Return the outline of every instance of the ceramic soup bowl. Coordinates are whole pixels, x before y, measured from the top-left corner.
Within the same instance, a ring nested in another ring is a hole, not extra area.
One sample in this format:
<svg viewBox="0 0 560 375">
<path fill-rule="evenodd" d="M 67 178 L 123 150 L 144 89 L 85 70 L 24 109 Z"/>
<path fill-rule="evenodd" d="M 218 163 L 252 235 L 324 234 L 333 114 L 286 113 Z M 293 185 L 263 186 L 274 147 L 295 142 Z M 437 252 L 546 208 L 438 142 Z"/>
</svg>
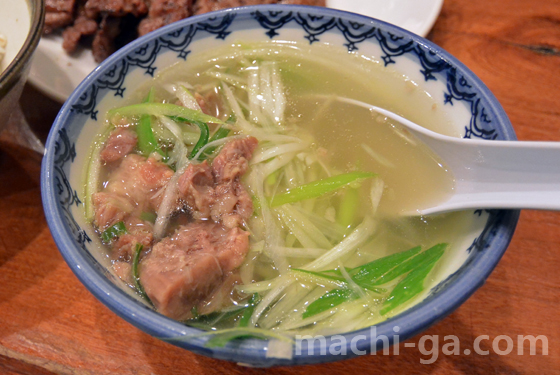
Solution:
<svg viewBox="0 0 560 375">
<path fill-rule="evenodd" d="M 47 142 L 41 178 L 44 207 L 52 234 L 64 258 L 82 283 L 102 302 L 118 315 L 140 329 L 160 339 L 202 355 L 255 366 L 295 365 L 334 361 L 377 350 L 398 340 L 402 341 L 424 330 L 456 309 L 485 282 L 508 246 L 518 219 L 519 211 L 474 211 L 469 213 L 471 218 L 437 272 L 421 297 L 405 310 L 374 326 L 316 340 L 302 340 L 283 350 L 272 350 L 275 342 L 253 338 L 233 341 L 222 347 L 207 347 L 208 336 L 200 336 L 200 331 L 159 314 L 144 303 L 110 271 L 110 262 L 100 249 L 98 236 L 84 218 L 83 170 L 89 154 L 89 144 L 103 124 L 105 110 L 123 105 L 129 95 L 159 72 L 176 63 L 195 59 L 197 54 L 239 41 L 251 42 L 290 41 L 307 44 L 311 47 L 326 44 L 343 52 L 362 55 L 389 72 L 404 75 L 422 91 L 428 93 L 451 120 L 447 125 L 449 131 L 467 138 L 500 139 L 515 140 L 514 131 L 500 104 L 484 84 L 464 65 L 448 53 L 429 41 L 395 26 L 363 16 L 325 8 L 283 5 L 236 8 L 189 18 L 150 33 L 121 49 L 105 61 L 81 83 L 64 105 L 53 126 Z M 338 350 L 330 350 L 336 343 Z"/>
</svg>

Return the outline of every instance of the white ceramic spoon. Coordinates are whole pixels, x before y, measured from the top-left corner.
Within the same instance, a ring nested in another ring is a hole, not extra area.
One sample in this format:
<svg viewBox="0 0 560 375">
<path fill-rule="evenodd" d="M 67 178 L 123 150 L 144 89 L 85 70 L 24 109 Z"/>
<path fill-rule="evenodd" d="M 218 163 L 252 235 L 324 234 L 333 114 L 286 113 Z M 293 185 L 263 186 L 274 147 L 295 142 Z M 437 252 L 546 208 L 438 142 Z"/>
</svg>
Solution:
<svg viewBox="0 0 560 375">
<path fill-rule="evenodd" d="M 433 150 L 450 169 L 455 179 L 455 188 L 450 198 L 432 206 L 420 207 L 416 210 L 404 213 L 408 215 L 426 215 L 468 209 L 531 209 L 560 210 L 560 142 L 486 140 L 456 138 L 439 134 L 426 129 L 390 111 L 351 99 L 339 99 L 339 100 L 369 109 L 401 123 L 415 136 Z"/>
</svg>

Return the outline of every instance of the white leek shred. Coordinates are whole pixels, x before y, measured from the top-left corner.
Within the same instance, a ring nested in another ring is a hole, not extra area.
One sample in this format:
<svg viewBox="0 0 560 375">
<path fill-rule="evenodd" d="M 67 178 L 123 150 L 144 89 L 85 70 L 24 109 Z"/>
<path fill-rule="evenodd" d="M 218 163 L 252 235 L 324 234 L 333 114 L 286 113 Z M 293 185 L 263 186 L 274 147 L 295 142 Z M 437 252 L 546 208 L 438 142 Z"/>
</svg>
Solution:
<svg viewBox="0 0 560 375">
<path fill-rule="evenodd" d="M 346 287 L 346 284 L 344 282 L 337 280 L 323 277 L 310 273 L 296 270 L 292 270 L 292 275 L 297 281 L 309 284 L 313 284 L 321 287 L 338 288 Z"/>
<path fill-rule="evenodd" d="M 157 119 L 177 138 L 174 147 L 174 160 L 176 167 L 176 171 L 165 187 L 164 196 L 161 203 L 158 208 L 156 220 L 154 226 L 154 237 L 157 241 L 164 236 L 169 221 L 177 205 L 178 189 L 178 181 L 180 177 L 185 171 L 189 165 L 189 161 L 187 155 L 188 150 L 183 141 L 182 137 L 182 132 L 178 124 L 165 116 L 161 116 Z"/>
<path fill-rule="evenodd" d="M 177 207 L 177 200 L 179 192 L 178 189 L 178 180 L 188 167 L 189 163 L 187 162 L 182 164 L 181 169 L 177 170 L 165 187 L 165 193 L 157 212 L 156 220 L 154 226 L 154 238 L 157 240 L 163 238 L 168 224 L 173 212 Z"/>
<path fill-rule="evenodd" d="M 93 221 L 94 215 L 94 208 L 92 198 L 93 194 L 95 194 L 99 188 L 100 180 L 100 176 L 102 164 L 100 159 L 100 155 L 106 140 L 107 140 L 110 135 L 116 126 L 110 125 L 97 138 L 94 142 L 92 146 L 91 154 L 86 172 L 85 199 L 84 205 L 85 207 L 86 219 L 89 221 Z"/>
<path fill-rule="evenodd" d="M 296 155 L 296 153 L 291 153 L 283 154 L 275 158 L 269 162 L 263 165 L 262 173 L 264 177 L 268 177 L 269 175 L 273 173 L 277 170 L 283 167 L 292 161 Z"/>
<path fill-rule="evenodd" d="M 276 328 L 282 331 L 306 326 L 310 324 L 316 323 L 331 316 L 332 314 L 336 312 L 336 307 L 304 319 L 302 316 L 306 310 L 307 306 L 323 296 L 329 289 L 321 287 L 317 287 L 304 297 L 306 299 L 301 299 L 298 304 L 293 307 L 293 311 L 285 316 L 280 324 Z"/>
<path fill-rule="evenodd" d="M 277 145 L 264 149 L 257 151 L 251 160 L 251 164 L 256 164 L 287 153 L 291 153 L 303 150 L 309 147 L 309 144 L 302 142 L 297 143 L 292 143 L 281 145 Z"/>
<path fill-rule="evenodd" d="M 306 217 L 330 240 L 336 240 L 337 243 L 343 238 L 346 233 L 345 229 L 339 224 L 334 221 L 334 213 L 332 214 L 333 220 L 327 219 L 328 215 L 330 214 L 326 213 L 323 217 L 313 212 L 294 205 L 294 209 Z M 331 206 L 330 209 L 334 210 L 334 207 Z"/>
<path fill-rule="evenodd" d="M 190 109 L 195 110 L 201 111 L 201 108 L 198 102 L 195 98 L 192 93 L 189 92 L 187 88 L 183 85 L 179 85 L 177 88 L 176 93 L 177 98 L 178 98 L 183 106 Z"/>
<path fill-rule="evenodd" d="M 246 89 L 247 84 L 247 80 L 242 77 L 237 76 L 230 74 L 225 73 L 216 71 L 207 71 L 203 74 L 214 77 L 219 80 L 222 81 L 226 82 L 234 86 L 244 89 Z"/>
<path fill-rule="evenodd" d="M 308 270 L 321 270 L 335 262 L 342 257 L 348 254 L 367 241 L 375 232 L 377 224 L 375 220 L 369 216 L 366 216 L 362 222 L 354 230 L 351 234 L 325 254 L 301 268 Z"/>
<path fill-rule="evenodd" d="M 174 138 L 174 146 L 167 164 L 171 165 L 176 164 L 176 170 L 181 169 L 182 165 L 187 162 L 187 155 L 188 151 L 186 146 L 183 140 L 183 133 L 181 128 L 176 122 L 165 116 L 158 116 L 157 118 L 160 124 L 172 134 Z"/>
<path fill-rule="evenodd" d="M 231 136 L 216 140 L 208 143 L 202 147 L 200 149 L 194 156 L 192 159 L 194 160 L 198 160 L 199 158 L 207 149 L 220 146 L 234 139 L 237 139 L 246 138 L 246 136 L 240 135 L 238 136 Z"/>
<path fill-rule="evenodd" d="M 232 91 L 226 83 L 222 81 L 222 88 L 226 99 L 232 111 L 236 118 L 236 126 L 240 128 L 243 132 L 247 134 L 252 135 L 256 127 L 249 122 L 245 117 L 243 111 L 240 106 Z"/>
<path fill-rule="evenodd" d="M 290 247 L 278 247 L 275 251 L 286 257 L 295 258 L 316 258 L 326 253 L 326 249 L 316 248 L 312 248 Z"/>
<path fill-rule="evenodd" d="M 380 154 L 375 152 L 372 148 L 367 145 L 362 143 L 361 146 L 372 158 L 380 164 L 389 168 L 396 168 L 396 166 L 390 161 L 386 158 Z"/>
<path fill-rule="evenodd" d="M 263 123 L 264 117 L 261 111 L 261 106 L 259 96 L 261 99 L 263 95 L 260 90 L 259 70 L 255 67 L 253 70 L 249 70 L 247 91 L 248 93 L 248 101 L 249 109 L 252 121 L 259 124 Z"/>
<path fill-rule="evenodd" d="M 283 85 L 281 81 L 279 70 L 275 62 L 263 62 L 259 66 L 252 68 L 247 68 L 248 74 L 248 82 L 247 89 L 249 101 L 249 108 L 253 121 L 264 126 L 272 129 L 271 125 L 281 125 L 284 120 L 284 115 L 286 104 L 286 100 Z"/>
<path fill-rule="evenodd" d="M 293 283 L 287 287 L 283 296 L 275 303 L 267 313 L 263 315 L 259 321 L 259 326 L 266 329 L 269 329 L 278 324 L 281 320 L 284 314 L 288 312 L 291 308 L 297 301 L 294 297 L 302 292 L 307 293 L 308 289 L 298 283 Z"/>
<path fill-rule="evenodd" d="M 253 168 L 247 179 L 248 188 L 258 200 L 261 204 L 260 211 L 262 223 L 264 227 L 264 237 L 265 245 L 264 250 L 265 254 L 271 258 L 278 272 L 281 274 L 285 273 L 289 267 L 286 258 L 279 254 L 275 250 L 282 245 L 281 233 L 277 225 L 277 221 L 273 216 L 270 209 L 266 203 L 267 200 L 264 194 L 264 181 L 265 177 L 262 170 L 262 166 L 258 165 Z"/>
<path fill-rule="evenodd" d="M 286 204 L 276 209 L 285 224 L 295 236 L 304 248 L 315 248 L 317 247 L 326 249 L 330 249 L 332 245 L 330 242 L 317 227 L 312 224 L 304 215 L 302 215 L 289 204 Z"/>
<path fill-rule="evenodd" d="M 348 284 L 348 285 L 353 292 L 357 294 L 362 298 L 366 298 L 366 294 L 364 290 L 354 282 L 355 281 L 351 278 L 343 264 L 339 260 L 339 264 L 338 268 Z"/>
<path fill-rule="evenodd" d="M 274 288 L 280 284 L 284 279 L 292 277 L 288 274 L 283 275 L 277 277 L 273 279 L 241 285 L 236 286 L 236 290 L 248 295 L 256 293 L 265 294 L 270 290 Z"/>
<path fill-rule="evenodd" d="M 378 177 L 376 177 L 372 180 L 371 187 L 370 195 L 372 206 L 372 214 L 375 214 L 379 206 L 382 196 L 384 187 L 384 183 L 382 179 Z"/>
<path fill-rule="evenodd" d="M 284 289 L 291 285 L 294 281 L 294 279 L 290 277 L 286 277 L 281 279 L 276 286 L 267 293 L 258 305 L 256 305 L 253 313 L 250 319 L 249 326 L 255 326 L 262 313 L 267 309 L 267 307 L 277 300 Z"/>
</svg>

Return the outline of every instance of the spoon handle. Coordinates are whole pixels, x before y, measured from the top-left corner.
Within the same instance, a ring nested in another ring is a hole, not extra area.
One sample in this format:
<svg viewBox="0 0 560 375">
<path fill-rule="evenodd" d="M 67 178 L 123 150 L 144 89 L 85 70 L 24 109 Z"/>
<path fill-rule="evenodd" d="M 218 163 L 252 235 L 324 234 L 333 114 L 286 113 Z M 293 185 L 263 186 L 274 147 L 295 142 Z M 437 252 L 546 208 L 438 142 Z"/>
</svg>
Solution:
<svg viewBox="0 0 560 375">
<path fill-rule="evenodd" d="M 435 207 L 420 211 L 424 214 L 471 208 L 534 209 L 560 210 L 560 142 L 531 142 L 468 140 L 450 138 L 446 140 L 439 138 L 423 139 L 449 166 L 455 178 L 455 190 L 450 199 Z"/>
</svg>

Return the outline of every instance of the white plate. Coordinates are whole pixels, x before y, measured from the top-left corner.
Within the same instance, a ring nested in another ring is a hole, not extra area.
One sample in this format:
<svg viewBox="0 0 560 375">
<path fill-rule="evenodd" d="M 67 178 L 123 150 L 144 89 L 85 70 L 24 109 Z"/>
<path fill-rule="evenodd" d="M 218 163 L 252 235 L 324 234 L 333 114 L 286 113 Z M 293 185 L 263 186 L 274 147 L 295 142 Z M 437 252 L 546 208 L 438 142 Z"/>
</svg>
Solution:
<svg viewBox="0 0 560 375">
<path fill-rule="evenodd" d="M 45 94 L 58 101 L 63 102 L 67 99 L 74 89 L 97 65 L 93 58 L 90 50 L 84 49 L 72 56 L 68 56 L 62 49 L 62 35 L 51 35 L 42 38 L 35 53 L 29 77 L 30 82 Z M 394 24 L 422 36 L 427 35 L 438 16 L 444 0 L 327 0 L 327 5 L 332 8 L 339 9 L 362 14 Z"/>
</svg>

